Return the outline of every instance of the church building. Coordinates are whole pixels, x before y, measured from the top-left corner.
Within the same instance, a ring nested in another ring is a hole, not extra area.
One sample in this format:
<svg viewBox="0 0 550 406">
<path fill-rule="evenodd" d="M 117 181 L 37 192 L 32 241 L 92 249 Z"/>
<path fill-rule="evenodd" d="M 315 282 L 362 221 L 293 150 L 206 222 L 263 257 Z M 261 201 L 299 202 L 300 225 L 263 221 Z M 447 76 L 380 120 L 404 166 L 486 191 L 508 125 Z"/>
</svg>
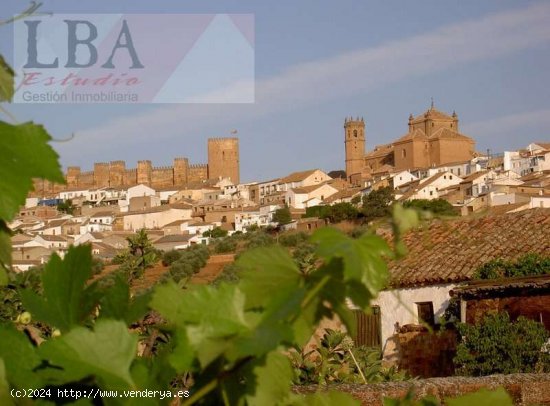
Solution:
<svg viewBox="0 0 550 406">
<path fill-rule="evenodd" d="M 365 154 L 365 123 L 363 118 L 346 118 L 344 123 L 345 135 L 346 173 L 348 179 L 355 181 L 371 176 L 373 172 L 410 170 L 466 161 L 475 157 L 475 142 L 472 138 L 460 133 L 458 115 L 454 112 L 448 115 L 436 109 L 432 103 L 431 107 L 424 113 L 416 117 L 410 115 L 408 123 L 408 133 L 389 144 L 377 146 L 371 151 Z"/>
</svg>

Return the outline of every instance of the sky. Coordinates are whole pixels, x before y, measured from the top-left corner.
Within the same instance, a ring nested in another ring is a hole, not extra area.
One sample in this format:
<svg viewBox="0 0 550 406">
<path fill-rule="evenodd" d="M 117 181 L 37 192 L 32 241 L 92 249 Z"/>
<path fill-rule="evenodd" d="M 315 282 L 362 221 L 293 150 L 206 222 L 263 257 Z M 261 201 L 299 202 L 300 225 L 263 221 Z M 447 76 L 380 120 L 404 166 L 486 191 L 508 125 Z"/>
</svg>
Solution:
<svg viewBox="0 0 550 406">
<path fill-rule="evenodd" d="M 64 166 L 75 165 L 90 171 L 95 163 L 122 159 L 132 168 L 138 160 L 150 159 L 155 166 L 170 165 L 174 157 L 188 157 L 191 163 L 207 163 L 206 141 L 210 137 L 228 137 L 236 129 L 240 140 L 241 181 L 274 179 L 294 171 L 318 168 L 328 171 L 344 168 L 344 117 L 361 116 L 365 118 L 367 150 L 400 137 L 406 132 L 409 114 L 417 115 L 429 108 L 432 96 L 436 108 L 447 113 L 458 112 L 460 131 L 476 139 L 478 151 L 500 152 L 523 147 L 533 141 L 550 141 L 550 1 L 468 0 L 367 1 L 363 0 L 281 0 L 274 2 L 254 0 L 225 1 L 217 0 L 117 0 L 44 0 L 41 11 L 58 13 L 253 13 L 255 18 L 255 103 L 236 104 L 13 104 L 6 107 L 19 122 L 31 120 L 44 124 L 55 139 L 64 139 L 75 133 L 71 141 L 53 143 Z M 0 52 L 10 60 L 13 50 L 12 29 L 0 26 Z M 20 0 L 2 0 L 1 20 L 23 10 L 30 3 Z"/>
</svg>

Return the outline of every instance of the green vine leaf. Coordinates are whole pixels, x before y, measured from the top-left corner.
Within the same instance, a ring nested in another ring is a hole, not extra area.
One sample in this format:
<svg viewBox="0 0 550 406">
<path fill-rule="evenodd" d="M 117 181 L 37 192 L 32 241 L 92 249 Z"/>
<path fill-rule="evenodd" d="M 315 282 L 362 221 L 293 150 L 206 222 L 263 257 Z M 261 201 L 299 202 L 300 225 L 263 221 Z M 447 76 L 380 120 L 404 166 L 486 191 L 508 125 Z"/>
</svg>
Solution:
<svg viewBox="0 0 550 406">
<path fill-rule="evenodd" d="M 298 268 L 295 262 L 290 256 L 287 251 L 281 247 L 263 247 L 246 252 L 239 258 L 236 265 L 240 269 L 241 285 L 242 290 L 246 295 L 246 304 L 248 309 L 253 308 L 264 307 L 276 295 L 284 294 L 290 292 L 299 287 L 301 276 Z"/>
<path fill-rule="evenodd" d="M 43 286 L 43 297 L 28 289 L 20 291 L 21 299 L 25 307 L 35 318 L 59 329 L 64 332 L 75 326 L 79 325 L 92 311 L 98 300 L 98 292 L 95 284 L 86 285 L 86 281 L 90 278 L 92 259 L 90 246 L 71 246 L 63 261 L 55 252 L 46 265 L 41 277 Z"/>
<path fill-rule="evenodd" d="M 204 367 L 230 348 L 232 344 L 231 339 L 250 331 L 252 319 L 244 312 L 245 296 L 235 285 L 222 284 L 218 289 L 212 286 L 197 286 L 185 293 L 172 282 L 156 289 L 150 306 L 175 325 L 178 333 L 187 337 L 189 345 L 196 353 L 200 363 Z"/>
<path fill-rule="evenodd" d="M 476 392 L 458 397 L 453 399 L 445 399 L 445 403 L 450 406 L 468 406 L 473 405 L 496 406 L 512 406 L 514 403 L 504 388 L 499 388 L 493 391 L 486 389 L 482 389 Z"/>
<path fill-rule="evenodd" d="M 0 102 L 9 101 L 13 98 L 14 92 L 14 78 L 15 74 L 11 67 L 7 63 L 4 58 L 0 54 Z"/>
<path fill-rule="evenodd" d="M 90 376 L 95 376 L 101 387 L 112 389 L 123 389 L 135 387 L 130 372 L 130 367 L 136 354 L 138 337 L 129 332 L 124 322 L 112 320 L 101 320 L 96 323 L 94 331 L 81 327 L 77 327 L 59 338 L 48 341 L 42 344 L 38 349 L 39 354 L 55 367 L 44 370 L 43 374 L 49 378 L 50 382 L 55 381 L 59 384 L 77 381 Z"/>
<path fill-rule="evenodd" d="M 334 258 L 341 258 L 343 261 L 344 281 L 357 281 L 363 284 L 368 290 L 372 296 L 376 296 L 378 292 L 386 286 L 389 275 L 383 256 L 391 257 L 392 253 L 387 244 L 382 238 L 374 235 L 366 234 L 358 239 L 353 239 L 336 229 L 327 227 L 318 230 L 312 235 L 312 240 L 318 244 L 317 249 L 317 254 L 321 257 L 328 261 Z"/>
<path fill-rule="evenodd" d="M 12 326 L 4 325 L 0 325 L 0 360 L 3 360 L 7 379 L 14 387 L 22 389 L 33 388 L 38 388 L 42 386 L 42 382 L 39 378 L 32 370 L 42 363 L 40 359 L 31 343 L 25 335 L 17 330 Z"/>
<path fill-rule="evenodd" d="M 278 352 L 270 352 L 266 357 L 264 362 L 257 361 L 253 367 L 251 379 L 246 380 L 249 387 L 247 391 L 252 393 L 246 397 L 248 406 L 260 406 L 272 404 L 279 404 L 289 396 L 291 382 L 293 372 L 288 357 Z"/>
<path fill-rule="evenodd" d="M 10 406 L 14 404 L 14 397 L 10 396 L 9 389 L 9 385 L 7 381 L 6 371 L 4 362 L 0 357 L 0 404 Z"/>
<path fill-rule="evenodd" d="M 5 286 L 8 282 L 8 276 L 6 270 L 10 268 L 11 262 L 11 242 L 10 240 L 11 232 L 9 228 L 5 222 L 0 218 L 0 286 Z"/>
<path fill-rule="evenodd" d="M 13 125 L 0 121 L 0 148 L 3 157 L 0 161 L 0 219 L 10 221 L 24 203 L 28 193 L 33 187 L 32 178 L 46 179 L 53 182 L 64 183 L 64 177 L 58 162 L 58 156 L 48 143 L 52 139 L 42 126 L 31 123 L 26 123 L 18 125 Z"/>
<path fill-rule="evenodd" d="M 99 318 L 122 319 L 129 325 L 138 320 L 145 315 L 148 310 L 148 305 L 152 294 L 148 293 L 135 296 L 132 300 L 129 285 L 121 273 L 114 278 L 114 284 L 107 289 L 103 294 L 100 300 L 100 304 L 101 308 Z"/>
</svg>

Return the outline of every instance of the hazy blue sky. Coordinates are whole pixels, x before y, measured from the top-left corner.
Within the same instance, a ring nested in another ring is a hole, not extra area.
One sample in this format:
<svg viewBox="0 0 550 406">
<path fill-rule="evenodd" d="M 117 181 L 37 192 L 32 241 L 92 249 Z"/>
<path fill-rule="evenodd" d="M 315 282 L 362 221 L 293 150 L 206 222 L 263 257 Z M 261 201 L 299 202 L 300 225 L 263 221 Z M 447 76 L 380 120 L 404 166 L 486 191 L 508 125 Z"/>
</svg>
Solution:
<svg viewBox="0 0 550 406">
<path fill-rule="evenodd" d="M 550 1 L 468 0 L 367 1 L 289 0 L 272 1 L 80 0 L 44 0 L 42 10 L 58 13 L 254 13 L 256 21 L 256 103 L 235 105 L 13 105 L 8 108 L 21 121 L 32 119 L 45 124 L 54 137 L 63 138 L 75 131 L 77 135 L 71 142 L 55 144 L 64 165 L 80 165 L 83 170 L 91 169 L 93 162 L 123 159 L 132 167 L 138 159 L 151 159 L 155 165 L 168 165 L 174 156 L 188 156 L 193 163 L 206 162 L 206 138 L 230 136 L 230 130 L 237 128 L 241 147 L 241 179 L 255 180 L 281 176 L 293 171 L 319 167 L 327 171 L 344 168 L 343 122 L 345 116 L 362 116 L 366 119 L 367 149 L 392 140 L 406 133 L 409 113 L 418 114 L 429 108 L 431 96 L 440 110 L 458 113 L 462 131 L 476 139 L 478 149 L 499 151 L 525 146 L 531 141 L 550 141 Z M 2 18 L 12 15 L 27 5 L 24 0 L 2 0 Z M 2 27 L 0 33 L 0 52 L 11 57 L 11 28 Z"/>
</svg>

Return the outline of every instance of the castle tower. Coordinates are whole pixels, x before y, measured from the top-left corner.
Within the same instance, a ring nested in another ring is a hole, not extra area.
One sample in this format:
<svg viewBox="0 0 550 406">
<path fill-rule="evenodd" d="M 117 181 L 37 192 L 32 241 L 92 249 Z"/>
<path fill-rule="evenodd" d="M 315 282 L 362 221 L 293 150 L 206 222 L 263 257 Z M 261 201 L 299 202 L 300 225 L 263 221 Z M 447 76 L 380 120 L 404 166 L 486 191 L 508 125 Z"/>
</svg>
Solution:
<svg viewBox="0 0 550 406">
<path fill-rule="evenodd" d="M 67 168 L 67 173 L 66 178 L 67 186 L 71 188 L 72 187 L 77 187 L 78 185 L 78 179 L 81 172 L 81 171 L 80 167 L 76 166 L 72 166 Z"/>
<path fill-rule="evenodd" d="M 348 178 L 355 174 L 361 173 L 364 165 L 365 145 L 365 124 L 363 118 L 359 119 L 359 118 L 354 119 L 351 117 L 345 119 L 344 127 L 345 131 L 345 144 L 346 174 Z"/>
<path fill-rule="evenodd" d="M 208 141 L 208 179 L 229 178 L 234 184 L 238 184 L 240 180 L 239 142 L 238 138 L 210 138 Z"/>
<path fill-rule="evenodd" d="M 152 164 L 150 160 L 141 160 L 143 161 L 138 161 L 137 172 L 137 184 L 144 184 L 149 186 L 151 185 L 152 175 Z"/>
<path fill-rule="evenodd" d="M 110 173 L 109 163 L 94 163 L 94 168 L 93 177 L 94 187 L 99 188 L 104 187 L 108 187 L 110 179 L 109 178 L 109 171 Z"/>
<path fill-rule="evenodd" d="M 110 164 L 109 178 L 109 182 L 111 187 L 119 187 L 125 184 L 125 178 L 124 180 L 126 169 L 124 161 L 111 161 Z"/>
<path fill-rule="evenodd" d="M 181 185 L 186 185 L 188 182 L 188 172 L 189 164 L 187 158 L 174 158 L 173 169 L 174 175 L 173 177 L 174 181 L 174 185 L 180 186 Z"/>
</svg>

